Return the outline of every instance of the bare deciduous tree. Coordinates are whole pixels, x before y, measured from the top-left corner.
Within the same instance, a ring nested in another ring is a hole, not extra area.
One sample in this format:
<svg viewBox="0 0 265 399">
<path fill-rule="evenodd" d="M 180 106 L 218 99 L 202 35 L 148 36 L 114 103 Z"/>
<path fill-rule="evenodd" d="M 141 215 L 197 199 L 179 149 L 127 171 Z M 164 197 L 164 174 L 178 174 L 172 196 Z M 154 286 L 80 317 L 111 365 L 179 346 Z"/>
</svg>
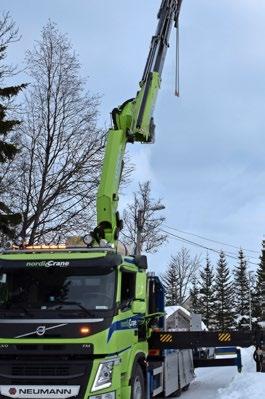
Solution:
<svg viewBox="0 0 265 399">
<path fill-rule="evenodd" d="M 161 200 L 154 200 L 151 196 L 151 185 L 150 181 L 143 183 L 139 183 L 139 187 L 138 191 L 134 193 L 134 198 L 132 203 L 128 205 L 127 209 L 123 212 L 124 228 L 122 231 L 123 240 L 128 247 L 133 247 L 134 251 L 140 253 L 143 251 L 148 253 L 157 251 L 160 246 L 167 240 L 167 236 L 160 231 L 161 224 L 165 221 L 165 218 L 157 211 L 163 207 Z"/>
<path fill-rule="evenodd" d="M 200 259 L 197 255 L 192 257 L 189 250 L 183 247 L 178 251 L 176 255 L 172 256 L 166 272 L 162 276 L 162 281 L 166 291 L 166 297 L 168 305 L 180 305 L 184 302 L 188 295 L 190 286 L 200 267 Z"/>
<path fill-rule="evenodd" d="M 0 61 L 1 59 L 0 70 L 0 79 L 1 83 L 4 78 L 8 78 L 16 72 L 16 67 L 9 63 L 5 63 L 4 60 L 6 56 L 5 52 L 8 46 L 12 43 L 19 41 L 20 37 L 18 29 L 16 25 L 9 12 L 3 12 L 0 16 L 0 44 L 1 54 Z"/>
<path fill-rule="evenodd" d="M 94 222 L 94 214 L 95 190 L 97 186 L 105 138 L 104 132 L 96 127 L 99 100 L 98 96 L 91 96 L 86 90 L 86 81 L 80 77 L 80 65 L 67 36 L 60 33 L 54 23 L 50 22 L 42 30 L 41 39 L 35 46 L 33 50 L 27 52 L 26 60 L 31 81 L 30 90 L 25 102 L 24 121 L 20 131 L 21 135 L 21 152 L 17 162 L 16 187 L 12 194 L 13 202 L 20 204 L 19 210 L 23 215 L 23 222 L 18 235 L 29 243 L 48 242 L 60 239 L 61 234 L 82 234 L 89 229 Z"/>
</svg>

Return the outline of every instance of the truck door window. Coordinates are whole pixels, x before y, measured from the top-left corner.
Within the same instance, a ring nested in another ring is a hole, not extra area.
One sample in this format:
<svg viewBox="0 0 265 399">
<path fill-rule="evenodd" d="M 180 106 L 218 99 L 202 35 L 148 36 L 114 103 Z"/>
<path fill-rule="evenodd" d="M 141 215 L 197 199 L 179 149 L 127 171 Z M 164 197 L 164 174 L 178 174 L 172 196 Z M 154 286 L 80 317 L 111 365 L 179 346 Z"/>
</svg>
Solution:
<svg viewBox="0 0 265 399">
<path fill-rule="evenodd" d="M 7 274 L 5 273 L 1 274 L 0 275 L 0 304 L 4 303 L 7 300 L 8 296 L 8 289 L 6 284 L 7 278 Z"/>
<path fill-rule="evenodd" d="M 131 303 L 135 297 L 135 290 L 136 274 L 131 272 L 122 272 L 121 285 L 121 309 L 129 307 Z"/>
</svg>

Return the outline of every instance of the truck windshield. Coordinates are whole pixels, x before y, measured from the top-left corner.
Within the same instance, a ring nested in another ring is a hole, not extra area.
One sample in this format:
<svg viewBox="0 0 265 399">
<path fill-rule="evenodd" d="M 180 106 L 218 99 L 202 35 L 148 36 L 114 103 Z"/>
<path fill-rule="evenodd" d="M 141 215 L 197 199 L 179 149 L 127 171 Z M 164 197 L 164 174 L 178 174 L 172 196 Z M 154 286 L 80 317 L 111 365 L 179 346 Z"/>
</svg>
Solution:
<svg viewBox="0 0 265 399">
<path fill-rule="evenodd" d="M 69 268 L 57 268 L 13 269 L 0 272 L 0 317 L 3 312 L 9 311 L 13 313 L 22 312 L 32 314 L 34 310 L 44 313 L 46 311 L 74 311 L 77 313 L 83 312 L 91 315 L 113 309 L 114 305 L 115 287 L 115 271 L 111 271 L 103 274 L 89 274 L 82 268 L 73 270 Z"/>
</svg>

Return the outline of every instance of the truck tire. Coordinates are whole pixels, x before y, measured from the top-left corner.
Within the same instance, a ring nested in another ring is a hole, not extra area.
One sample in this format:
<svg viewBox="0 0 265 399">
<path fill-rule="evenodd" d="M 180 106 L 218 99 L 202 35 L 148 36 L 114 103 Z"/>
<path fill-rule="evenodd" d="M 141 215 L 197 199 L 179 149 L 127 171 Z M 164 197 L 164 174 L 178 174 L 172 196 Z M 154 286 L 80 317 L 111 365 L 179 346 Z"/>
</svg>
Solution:
<svg viewBox="0 0 265 399">
<path fill-rule="evenodd" d="M 182 396 L 181 395 L 182 391 L 179 387 L 179 389 L 174 392 L 175 393 L 170 394 L 170 397 L 174 397 L 174 398 Z"/>
<path fill-rule="evenodd" d="M 183 390 L 184 392 L 188 390 L 190 385 L 191 384 L 188 384 L 182 388 L 182 392 Z"/>
<path fill-rule="evenodd" d="M 137 363 L 134 368 L 134 372 L 131 379 L 131 399 L 145 399 L 145 385 L 143 373 L 141 366 Z"/>
</svg>

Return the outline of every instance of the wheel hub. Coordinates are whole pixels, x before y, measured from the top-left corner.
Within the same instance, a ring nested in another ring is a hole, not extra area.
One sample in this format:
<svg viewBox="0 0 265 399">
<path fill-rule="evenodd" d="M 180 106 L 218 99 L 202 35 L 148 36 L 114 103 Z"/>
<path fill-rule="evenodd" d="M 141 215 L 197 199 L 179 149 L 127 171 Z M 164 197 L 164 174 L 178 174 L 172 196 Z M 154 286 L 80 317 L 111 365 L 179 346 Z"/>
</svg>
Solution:
<svg viewBox="0 0 265 399">
<path fill-rule="evenodd" d="M 142 389 L 141 382 L 138 376 L 135 379 L 133 389 L 133 399 L 143 399 L 142 396 Z"/>
</svg>

